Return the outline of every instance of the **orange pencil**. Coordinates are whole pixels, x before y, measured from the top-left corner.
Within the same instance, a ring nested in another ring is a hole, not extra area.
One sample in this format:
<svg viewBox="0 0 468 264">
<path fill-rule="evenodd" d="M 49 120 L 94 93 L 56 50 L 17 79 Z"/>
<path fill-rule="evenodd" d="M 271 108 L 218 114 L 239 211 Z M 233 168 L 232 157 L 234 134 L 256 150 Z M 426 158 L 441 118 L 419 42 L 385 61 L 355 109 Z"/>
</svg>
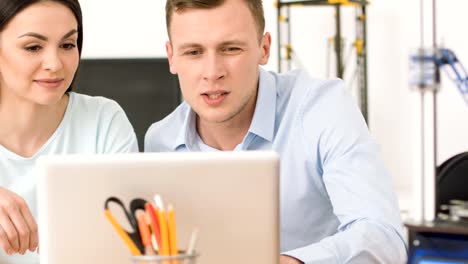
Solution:
<svg viewBox="0 0 468 264">
<path fill-rule="evenodd" d="M 146 211 L 149 216 L 150 217 L 152 230 L 156 238 L 156 239 L 158 246 L 158 251 L 160 251 L 162 244 L 160 232 L 160 226 L 157 213 L 157 209 L 155 209 L 151 203 L 146 203 L 145 206 Z"/>
<path fill-rule="evenodd" d="M 142 239 L 142 243 L 144 247 L 145 252 L 145 255 L 155 255 L 155 252 L 153 246 L 152 247 L 151 235 L 149 227 L 147 224 L 146 220 L 146 216 L 144 212 L 142 211 L 136 211 L 136 216 L 138 224 L 140 234 Z"/>
</svg>

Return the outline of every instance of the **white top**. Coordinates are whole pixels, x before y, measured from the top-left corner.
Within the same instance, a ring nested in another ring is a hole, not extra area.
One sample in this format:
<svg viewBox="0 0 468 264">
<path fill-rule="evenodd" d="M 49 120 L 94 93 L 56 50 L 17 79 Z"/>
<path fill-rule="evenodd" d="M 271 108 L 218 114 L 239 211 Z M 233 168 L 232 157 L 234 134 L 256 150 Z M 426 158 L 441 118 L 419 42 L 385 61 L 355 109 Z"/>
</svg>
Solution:
<svg viewBox="0 0 468 264">
<path fill-rule="evenodd" d="M 69 92 L 70 99 L 64 116 L 58 128 L 45 144 L 32 157 L 26 158 L 12 152 L 0 145 L 0 186 L 14 192 L 24 198 L 32 211 L 33 216 L 37 218 L 36 181 L 36 176 L 34 172 L 34 167 L 37 157 L 44 155 L 71 154 L 93 154 L 137 152 L 138 148 L 136 136 L 128 119 L 122 108 L 114 101 L 101 97 L 95 97 Z M 8 257 L 0 248 L 0 263 L 38 263 L 37 254 L 28 253 L 24 256 L 18 255 Z"/>
</svg>

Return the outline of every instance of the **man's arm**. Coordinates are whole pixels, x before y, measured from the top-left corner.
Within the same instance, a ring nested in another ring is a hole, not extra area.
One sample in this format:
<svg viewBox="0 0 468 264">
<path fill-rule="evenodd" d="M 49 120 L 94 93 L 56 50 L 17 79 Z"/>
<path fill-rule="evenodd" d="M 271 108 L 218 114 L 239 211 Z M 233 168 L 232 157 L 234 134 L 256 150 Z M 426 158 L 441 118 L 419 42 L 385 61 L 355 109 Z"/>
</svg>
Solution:
<svg viewBox="0 0 468 264">
<path fill-rule="evenodd" d="M 303 105 L 312 109 L 308 112 L 304 109 L 306 113 L 304 120 L 304 134 L 315 129 L 321 129 L 318 149 L 323 170 L 322 179 L 331 203 L 333 207 L 333 211 L 340 223 L 336 234 L 325 238 L 317 243 L 282 253 L 298 259 L 307 264 L 315 263 L 403 263 L 406 259 L 406 252 L 402 232 L 398 206 L 392 185 L 392 180 L 379 156 L 378 147 L 370 136 L 368 130 L 356 104 L 344 89 L 343 81 L 327 82 L 318 110 L 316 100 L 313 106 Z"/>
<path fill-rule="evenodd" d="M 303 262 L 297 262 L 295 263 L 316 264 L 321 263 L 325 264 L 334 263 L 402 263 L 406 262 L 406 253 L 403 240 L 393 228 L 386 228 L 370 221 L 362 220 L 357 223 L 348 226 L 343 230 L 332 236 L 328 237 L 317 243 L 282 253 L 283 255 L 290 256 Z"/>
</svg>

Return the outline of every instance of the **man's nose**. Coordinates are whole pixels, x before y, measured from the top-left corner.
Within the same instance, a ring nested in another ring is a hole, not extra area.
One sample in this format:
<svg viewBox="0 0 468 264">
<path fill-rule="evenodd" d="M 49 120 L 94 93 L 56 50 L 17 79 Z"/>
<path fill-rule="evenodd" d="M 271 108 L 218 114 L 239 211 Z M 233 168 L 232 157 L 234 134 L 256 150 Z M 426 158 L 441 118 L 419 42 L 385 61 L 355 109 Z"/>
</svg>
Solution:
<svg viewBox="0 0 468 264">
<path fill-rule="evenodd" d="M 226 73 L 222 56 L 218 54 L 209 54 L 206 56 L 206 60 L 204 65 L 203 74 L 203 78 L 208 81 L 214 81 L 222 79 L 225 77 Z"/>
</svg>

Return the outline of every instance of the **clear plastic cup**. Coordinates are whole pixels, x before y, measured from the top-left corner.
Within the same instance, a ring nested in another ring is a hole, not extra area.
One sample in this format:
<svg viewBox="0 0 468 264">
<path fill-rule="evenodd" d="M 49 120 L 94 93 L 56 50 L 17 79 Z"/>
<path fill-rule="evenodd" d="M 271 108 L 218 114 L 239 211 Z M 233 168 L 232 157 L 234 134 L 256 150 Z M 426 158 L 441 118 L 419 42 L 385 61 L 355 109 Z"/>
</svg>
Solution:
<svg viewBox="0 0 468 264">
<path fill-rule="evenodd" d="M 188 254 L 187 255 L 185 251 L 179 251 L 179 255 L 167 256 L 162 256 L 158 255 L 152 256 L 144 255 L 146 256 L 131 256 L 130 259 L 134 264 L 196 264 L 196 260 L 199 255 L 198 253 Z"/>
</svg>

